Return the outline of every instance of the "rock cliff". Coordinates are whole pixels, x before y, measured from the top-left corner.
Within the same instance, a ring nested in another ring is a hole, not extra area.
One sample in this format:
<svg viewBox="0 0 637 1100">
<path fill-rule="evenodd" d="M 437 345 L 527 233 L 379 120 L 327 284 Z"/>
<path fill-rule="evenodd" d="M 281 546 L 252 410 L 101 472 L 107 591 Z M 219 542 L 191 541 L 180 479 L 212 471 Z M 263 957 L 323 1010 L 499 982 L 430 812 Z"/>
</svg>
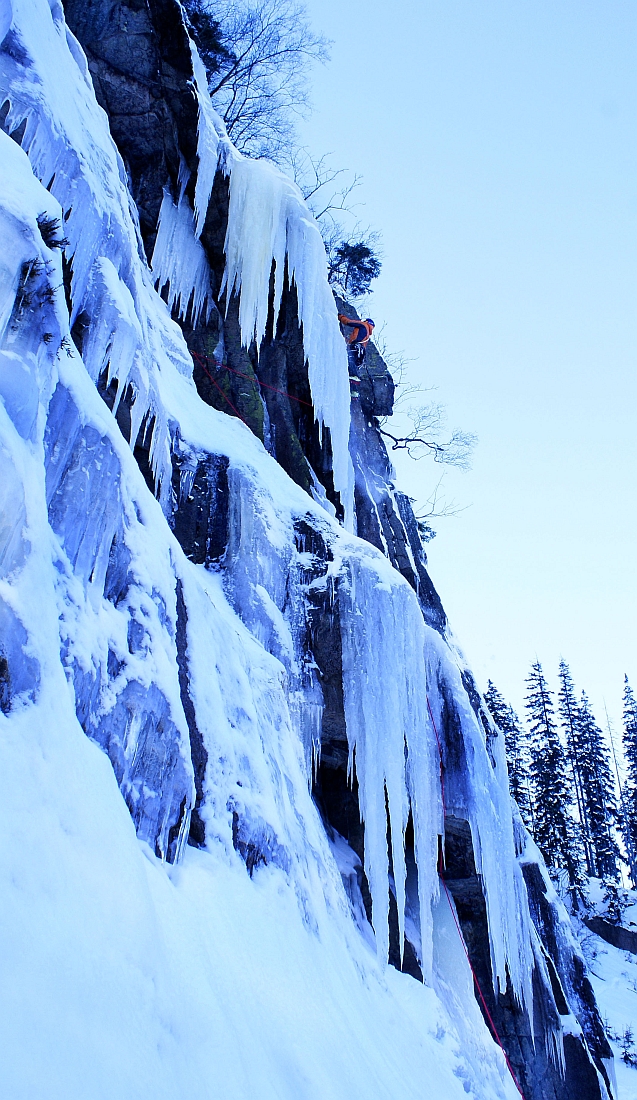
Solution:
<svg viewBox="0 0 637 1100">
<path fill-rule="evenodd" d="M 209 854 L 224 845 L 254 882 L 270 868 L 279 873 L 319 942 L 335 912 L 364 951 L 435 992 L 454 1026 L 472 1028 L 467 1066 L 454 1069 L 453 1086 L 482 1097 L 516 1095 L 488 1029 L 496 1029 L 526 1100 L 602 1100 L 612 1093 L 611 1055 L 579 948 L 541 860 L 509 799 L 503 746 L 454 640 L 432 581 L 410 501 L 398 489 L 377 421 L 392 411 L 394 382 L 373 346 L 362 369 L 349 367 L 320 260 L 321 241 L 297 191 L 275 170 L 237 156 L 212 111 L 187 23 L 178 0 L 70 0 L 3 3 L 0 98 L 7 175 L 1 197 L 7 248 L 1 284 L 4 524 L 0 529 L 0 699 L 7 724 L 46 705 L 71 708 L 85 735 L 106 754 L 136 831 L 162 865 L 188 864 L 188 846 Z M 39 641 L 37 616 L 25 593 L 42 576 L 49 615 Z M 478 1002 L 451 918 L 456 914 L 484 1001 Z M 368 1083 L 354 1072 L 349 1095 L 371 1095 Z M 409 1066 L 395 1091 L 411 1096 Z M 321 1096 L 315 1079 L 302 1095 Z M 275 1095 L 253 1082 L 251 1095 Z"/>
</svg>

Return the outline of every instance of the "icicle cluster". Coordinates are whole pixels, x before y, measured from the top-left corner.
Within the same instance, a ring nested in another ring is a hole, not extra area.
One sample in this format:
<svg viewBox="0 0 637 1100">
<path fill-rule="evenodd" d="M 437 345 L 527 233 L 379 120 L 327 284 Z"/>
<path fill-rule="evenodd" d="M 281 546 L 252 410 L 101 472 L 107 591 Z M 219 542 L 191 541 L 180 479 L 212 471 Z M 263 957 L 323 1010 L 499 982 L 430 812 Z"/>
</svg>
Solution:
<svg viewBox="0 0 637 1100">
<path fill-rule="evenodd" d="M 209 264 L 204 249 L 195 233 L 195 222 L 190 205 L 184 195 L 176 205 L 169 192 L 164 191 L 151 266 L 159 288 L 168 285 L 168 306 L 183 318 L 190 311 L 193 325 L 197 324 L 202 315 L 207 321 L 212 307 L 212 294 Z"/>
<path fill-rule="evenodd" d="M 233 151 L 225 163 L 230 179 L 230 208 L 225 244 L 226 262 L 223 285 L 229 294 L 240 293 L 240 321 L 243 341 L 247 345 L 254 339 L 259 343 L 265 332 L 268 314 L 271 270 L 274 263 L 274 311 L 275 325 L 281 302 L 286 262 L 290 279 L 296 284 L 313 403 L 318 422 L 330 428 L 333 457 L 334 484 L 345 506 L 348 525 L 352 524 L 353 492 L 353 470 L 348 448 L 350 392 L 346 349 L 338 326 L 336 306 L 326 277 L 325 251 L 318 227 L 308 210 L 296 185 L 274 165 L 249 160 Z"/>
<path fill-rule="evenodd" d="M 406 872 L 404 839 L 409 813 L 413 816 L 420 911 L 423 973 L 427 982 L 431 980 L 432 952 L 432 904 L 438 893 L 436 854 L 438 834 L 443 833 L 437 748 L 426 705 L 425 630 L 421 610 L 411 587 L 389 567 L 379 577 L 379 562 L 361 557 L 348 560 L 339 588 L 339 607 L 343 652 L 343 678 L 345 710 L 351 769 L 356 768 L 361 815 L 365 825 L 365 866 L 372 896 L 373 921 L 380 959 L 388 959 L 388 911 L 389 895 L 387 821 L 390 827 L 393 874 L 398 912 L 400 945 L 404 940 L 405 887 Z"/>
<path fill-rule="evenodd" d="M 213 109 L 208 91 L 208 84 L 205 69 L 194 44 L 191 39 L 190 46 L 194 77 L 194 88 L 198 105 L 198 142 L 197 146 L 198 166 L 194 201 L 195 221 L 195 234 L 198 239 L 203 229 L 213 185 L 221 153 L 232 150 L 222 120 Z"/>
<path fill-rule="evenodd" d="M 64 232 L 69 240 L 67 254 L 72 263 L 73 321 L 85 313 L 89 322 L 98 316 L 103 338 L 93 337 L 83 359 L 94 380 L 107 368 L 121 395 L 129 381 L 134 388 L 136 426 L 148 417 L 157 432 L 165 427 L 158 413 L 156 367 L 167 357 L 188 375 L 192 366 L 169 323 L 149 300 L 154 283 L 170 283 L 169 302 L 184 314 L 190 304 L 196 317 L 209 310 L 210 283 L 207 263 L 199 241 L 216 171 L 221 167 L 230 177 L 230 212 L 226 243 L 227 265 L 224 286 L 241 294 L 241 324 L 244 343 L 262 339 L 266 321 L 270 273 L 275 263 L 277 313 L 285 266 L 296 284 L 313 401 L 318 422 L 331 430 L 335 487 L 343 500 L 349 526 L 353 521 L 353 474 L 348 449 L 349 423 L 349 389 L 346 353 L 326 275 L 326 260 L 319 230 L 295 185 L 274 166 L 242 157 L 230 144 L 210 101 L 202 64 L 193 45 L 194 89 L 199 106 L 197 175 L 194 213 L 183 193 L 176 204 L 167 195 L 162 205 L 151 276 L 144 259 L 136 216 L 128 199 L 125 169 L 112 141 L 104 138 L 104 116 L 95 101 L 84 54 L 64 23 L 61 7 L 53 10 L 58 35 L 44 47 L 38 3 L 15 0 L 13 10 L 29 65 L 24 66 L 5 53 L 0 66 L 0 91 L 11 104 L 4 127 L 11 131 L 26 123 L 22 144 L 39 179 L 48 185 L 65 212 Z M 155 476 L 160 490 L 170 472 L 166 436 L 154 444 Z M 106 278 L 112 313 L 98 311 Z M 105 277 L 104 260 L 113 266 Z"/>
<path fill-rule="evenodd" d="M 406 876 L 404 835 L 410 813 L 413 821 L 418 882 L 423 975 L 430 980 L 432 960 L 432 906 L 438 895 L 437 838 L 444 833 L 440 781 L 441 749 L 444 754 L 445 708 L 451 704 L 464 759 L 460 775 L 445 768 L 445 811 L 470 821 L 477 870 L 483 886 L 487 908 L 494 984 L 504 991 L 510 983 L 518 1002 L 531 1006 L 533 954 L 528 932 L 531 925 L 523 877 L 516 861 L 505 759 L 497 738 L 487 750 L 485 732 L 470 703 L 455 653 L 438 633 L 424 624 L 417 598 L 407 583 L 388 566 L 384 570 L 376 555 L 359 553 L 344 560 L 339 588 L 339 607 L 343 652 L 343 686 L 351 769 L 358 778 L 361 815 L 365 825 L 365 867 L 370 887 L 379 958 L 388 958 L 389 855 L 398 910 L 400 943 L 403 944 Z M 387 822 L 392 842 L 388 853 Z"/>
</svg>

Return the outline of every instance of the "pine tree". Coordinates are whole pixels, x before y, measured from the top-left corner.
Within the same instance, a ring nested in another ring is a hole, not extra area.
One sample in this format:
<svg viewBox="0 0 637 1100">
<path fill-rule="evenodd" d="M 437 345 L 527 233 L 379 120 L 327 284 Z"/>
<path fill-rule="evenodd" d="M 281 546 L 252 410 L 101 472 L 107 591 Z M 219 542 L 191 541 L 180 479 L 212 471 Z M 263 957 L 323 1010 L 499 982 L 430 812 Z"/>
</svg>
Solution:
<svg viewBox="0 0 637 1100">
<path fill-rule="evenodd" d="M 569 666 L 561 658 L 558 673 L 560 684 L 558 696 L 558 708 L 567 748 L 567 756 L 572 777 L 578 818 L 586 862 L 587 872 L 590 876 L 594 874 L 592 846 L 590 842 L 585 803 L 582 793 L 582 781 L 579 763 L 579 728 L 578 724 L 579 710 Z"/>
<path fill-rule="evenodd" d="M 505 700 L 491 680 L 489 680 L 485 700 L 492 717 L 498 729 L 504 736 L 508 769 L 510 793 L 516 802 L 525 825 L 532 833 L 533 829 L 533 815 L 530 791 L 528 739 L 526 732 L 515 711 Z"/>
<path fill-rule="evenodd" d="M 625 675 L 623 702 L 623 745 L 626 762 L 627 780 L 625 785 L 623 801 L 625 809 L 624 838 L 630 861 L 634 887 L 637 888 L 637 882 L 634 869 L 635 859 L 631 858 L 637 851 L 637 702 L 627 677 Z"/>
<path fill-rule="evenodd" d="M 616 881 L 606 878 L 604 881 L 604 890 L 603 899 L 605 906 L 605 917 L 612 923 L 617 925 L 621 924 L 624 905 L 623 900 Z"/>
<path fill-rule="evenodd" d="M 578 767 L 586 826 L 586 841 L 592 857 L 592 873 L 603 879 L 607 887 L 609 882 L 617 882 L 619 850 L 613 834 L 613 825 L 617 816 L 615 790 L 607 750 L 601 730 L 595 721 L 587 696 L 583 691 L 578 708 L 576 726 L 576 742 Z"/>
<path fill-rule="evenodd" d="M 525 706 L 529 713 L 532 737 L 531 748 L 531 773 L 533 788 L 534 822 L 534 837 L 549 867 L 567 871 L 570 886 L 573 891 L 582 883 L 583 854 L 575 823 L 569 814 L 572 784 L 568 769 L 565 753 L 559 738 L 552 699 L 540 662 L 535 661 L 527 680 L 528 690 Z"/>
</svg>

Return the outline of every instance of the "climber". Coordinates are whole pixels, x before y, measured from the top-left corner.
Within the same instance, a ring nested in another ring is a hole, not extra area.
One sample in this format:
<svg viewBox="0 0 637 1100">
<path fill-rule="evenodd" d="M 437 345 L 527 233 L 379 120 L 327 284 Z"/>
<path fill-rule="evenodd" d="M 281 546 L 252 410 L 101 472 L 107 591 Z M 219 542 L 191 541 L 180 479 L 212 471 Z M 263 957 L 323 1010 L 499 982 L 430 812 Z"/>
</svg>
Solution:
<svg viewBox="0 0 637 1100">
<path fill-rule="evenodd" d="M 351 319 L 339 313 L 338 318 L 341 325 L 352 326 L 352 332 L 346 337 L 348 345 L 348 351 L 351 351 L 354 362 L 358 365 L 364 361 L 366 348 L 374 328 L 374 322 L 370 317 L 363 320 Z"/>
</svg>

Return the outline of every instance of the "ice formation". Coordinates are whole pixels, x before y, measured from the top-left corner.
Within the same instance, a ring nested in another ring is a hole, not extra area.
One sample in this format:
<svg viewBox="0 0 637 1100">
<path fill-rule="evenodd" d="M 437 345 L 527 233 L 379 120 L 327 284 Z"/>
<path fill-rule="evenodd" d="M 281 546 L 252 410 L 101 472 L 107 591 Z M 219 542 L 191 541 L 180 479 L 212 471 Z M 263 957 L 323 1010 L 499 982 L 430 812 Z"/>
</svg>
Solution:
<svg viewBox="0 0 637 1100">
<path fill-rule="evenodd" d="M 432 906 L 438 896 L 437 856 L 438 836 L 443 834 L 438 752 L 426 705 L 425 626 L 413 589 L 389 567 L 381 575 L 375 555 L 368 560 L 354 555 L 345 564 L 345 581 L 339 587 L 343 649 L 344 696 L 351 771 L 356 770 L 360 790 L 361 812 L 365 825 L 365 863 L 370 884 L 379 955 L 388 956 L 388 906 L 386 800 L 391 836 L 391 851 L 399 921 L 399 940 L 402 945 L 404 935 L 406 874 L 404 836 L 410 810 L 413 816 L 420 910 L 421 963 L 425 976 L 431 981 L 432 955 Z"/>
<path fill-rule="evenodd" d="M 190 46 L 194 75 L 194 85 L 198 108 L 198 141 L 197 146 L 198 166 L 194 200 L 195 224 L 195 236 L 199 240 L 204 224 L 216 172 L 219 165 L 220 155 L 231 155 L 232 148 L 228 140 L 223 123 L 212 107 L 205 70 L 194 43 L 190 42 Z"/>
<path fill-rule="evenodd" d="M 346 353 L 340 333 L 334 299 L 327 283 L 325 250 L 318 227 L 297 186 L 279 168 L 265 161 L 254 161 L 239 154 L 229 142 L 222 123 L 210 104 L 205 73 L 196 49 L 192 45 L 199 116 L 198 145 L 199 166 L 195 194 L 195 237 L 200 237 L 217 167 L 230 178 L 230 209 L 225 243 L 226 265 L 221 288 L 227 295 L 240 294 L 239 316 L 243 341 L 247 348 L 254 339 L 258 346 L 264 335 L 268 316 L 271 273 L 274 269 L 274 325 L 278 316 L 285 274 L 296 287 L 312 398 L 317 421 L 331 430 L 334 484 L 344 504 L 347 526 L 351 529 L 353 521 L 353 470 L 348 448 L 350 388 Z M 182 301 L 197 293 L 197 279 L 193 276 L 190 287 L 184 286 Z"/>
<path fill-rule="evenodd" d="M 225 170 L 230 173 L 230 206 L 225 248 L 227 260 L 223 283 L 229 294 L 241 291 L 240 320 L 244 343 L 260 342 L 266 327 L 271 270 L 274 263 L 274 319 L 278 316 L 286 266 L 289 277 L 296 285 L 314 409 L 319 422 L 330 428 L 333 448 L 334 483 L 345 505 L 348 527 L 352 524 L 353 492 L 353 470 L 348 448 L 350 392 L 346 350 L 339 330 L 335 303 L 327 281 L 325 252 L 318 227 L 308 210 L 296 185 L 276 167 L 265 162 L 255 162 L 234 152 L 226 160 Z"/>
<path fill-rule="evenodd" d="M 202 315 L 208 318 L 211 307 L 211 282 L 209 265 L 203 248 L 195 232 L 195 221 L 188 201 L 182 193 L 178 203 L 174 203 L 170 193 L 166 190 L 163 197 L 151 267 L 159 288 L 168 287 L 168 307 L 177 311 L 180 317 L 185 318 L 189 313 L 195 326 Z"/>
<path fill-rule="evenodd" d="M 173 405 L 192 403 L 191 438 L 195 447 L 212 434 L 231 458 L 247 509 L 232 522 L 247 551 L 259 546 L 260 570 L 242 596 L 239 561 L 235 601 L 261 594 L 263 611 L 245 615 L 265 642 L 276 631 L 281 660 L 269 654 L 229 607 L 218 577 L 185 561 L 116 424 L 69 340 L 63 293 L 60 288 L 25 328 L 14 313 L 3 331 L 0 415 L 2 482 L 17 523 L 2 528 L 0 598 L 3 650 L 12 670 L 13 709 L 2 716 L 3 936 L 10 945 L 2 1019 L 9 1052 L 2 1071 L 4 1093 L 20 1100 L 45 1092 L 53 1100 L 97 1093 L 173 1099 L 185 1092 L 248 1097 L 339 1097 L 380 1088 L 389 1096 L 395 1071 L 388 1049 L 410 1043 L 401 1056 L 401 1087 L 416 1098 L 425 1066 L 433 1066 L 445 1095 L 462 1100 L 462 1078 L 485 1076 L 488 1097 L 513 1096 L 502 1066 L 477 1026 L 474 1062 L 466 1062 L 451 1023 L 430 990 L 420 989 L 416 1004 L 403 976 L 385 976 L 354 927 L 336 866 L 309 794 L 307 763 L 288 702 L 286 664 L 293 655 L 290 627 L 274 609 L 283 592 L 292 508 L 305 515 L 312 502 L 290 482 L 242 425 L 198 404 L 188 380 L 174 371 Z M 53 284 L 61 278 L 60 253 L 47 251 L 38 234 L 37 215 L 62 211 L 32 175 L 25 153 L 2 133 L 2 229 L 4 241 L 0 304 L 6 317 L 24 261 L 41 256 Z M 185 648 L 197 729 L 209 759 L 205 777 L 206 854 L 183 848 L 195 792 L 187 726 L 178 676 L 178 644 Z M 279 972 L 292 955 L 296 977 L 282 999 L 273 996 Z M 270 867 L 251 879 L 237 853 L 243 845 Z M 245 952 L 259 961 L 261 985 L 246 987 Z M 281 1049 L 280 1034 L 295 1035 L 303 1050 L 302 1061 Z M 187 613 L 186 636 L 178 643 L 178 581 Z M 255 504 L 267 521 L 269 537 L 254 538 Z M 16 359 L 24 373 L 19 402 L 11 385 Z M 351 1065 L 350 1042 L 365 1050 L 366 1067 Z M 322 1058 L 325 1037 L 337 1047 L 327 1071 Z M 257 466 L 267 463 L 269 488 L 265 491 Z M 240 1035 L 251 1035 L 248 1060 Z"/>
<path fill-rule="evenodd" d="M 0 644 L 10 675 L 11 703 L 0 716 L 4 828 L 0 873 L 9 901 L 0 931 L 11 944 L 3 1025 L 9 1051 L 5 1094 L 15 1100 L 43 1094 L 50 1098 L 219 1096 L 285 1100 L 396 1096 L 420 1097 L 425 1078 L 448 1100 L 494 1100 L 518 1095 L 476 1008 L 465 956 L 443 951 L 450 923 L 438 890 L 438 839 L 444 831 L 438 740 L 431 720 L 455 722 L 462 770 L 443 757 L 446 809 L 468 819 L 487 906 L 493 981 L 529 1005 L 533 944 L 527 897 L 516 857 L 502 745 L 488 739 L 462 685 L 463 662 L 447 640 L 424 624 L 417 596 L 379 551 L 352 536 L 288 478 L 244 424 L 206 406 L 195 391 L 187 347 L 155 285 L 168 286 L 169 305 L 198 317 L 210 306 L 210 275 L 199 237 L 218 166 L 230 179 L 225 288 L 238 294 L 244 343 L 264 336 L 272 265 L 278 311 L 285 270 L 296 285 L 314 409 L 332 437 L 335 484 L 352 517 L 348 371 L 319 234 L 296 187 L 275 167 L 250 161 L 233 151 L 210 105 L 199 60 L 194 53 L 200 131 L 194 210 L 183 193 L 164 196 L 152 269 L 147 266 L 123 166 L 94 95 L 84 56 L 55 0 L 0 0 L 0 88 L 4 125 L 0 138 Z M 312 598 L 327 592 L 340 619 L 344 704 L 351 769 L 358 779 L 374 930 L 360 934 L 364 906 L 345 893 L 339 865 L 356 877 L 354 853 L 337 834 L 330 842 L 310 794 L 325 700 L 310 649 Z M 223 575 L 188 560 L 167 522 L 175 497 L 188 500 L 201 469 L 209 480 L 222 469 L 229 501 Z M 400 948 L 409 925 L 426 985 L 388 967 L 390 889 L 396 898 Z M 68 314 L 60 247 L 46 245 L 37 221 L 43 214 L 60 225 L 72 271 Z M 405 832 L 411 817 L 417 870 L 417 906 L 408 900 Z M 143 425 L 151 435 L 149 488 L 132 453 Z M 201 852 L 185 844 L 196 816 L 206 837 Z M 323 546 L 324 559 L 298 537 L 303 524 Z M 109 409 L 96 386 L 116 391 Z M 83 317 L 81 350 L 70 336 Z M 453 1011 L 442 997 L 453 983 Z"/>
</svg>

